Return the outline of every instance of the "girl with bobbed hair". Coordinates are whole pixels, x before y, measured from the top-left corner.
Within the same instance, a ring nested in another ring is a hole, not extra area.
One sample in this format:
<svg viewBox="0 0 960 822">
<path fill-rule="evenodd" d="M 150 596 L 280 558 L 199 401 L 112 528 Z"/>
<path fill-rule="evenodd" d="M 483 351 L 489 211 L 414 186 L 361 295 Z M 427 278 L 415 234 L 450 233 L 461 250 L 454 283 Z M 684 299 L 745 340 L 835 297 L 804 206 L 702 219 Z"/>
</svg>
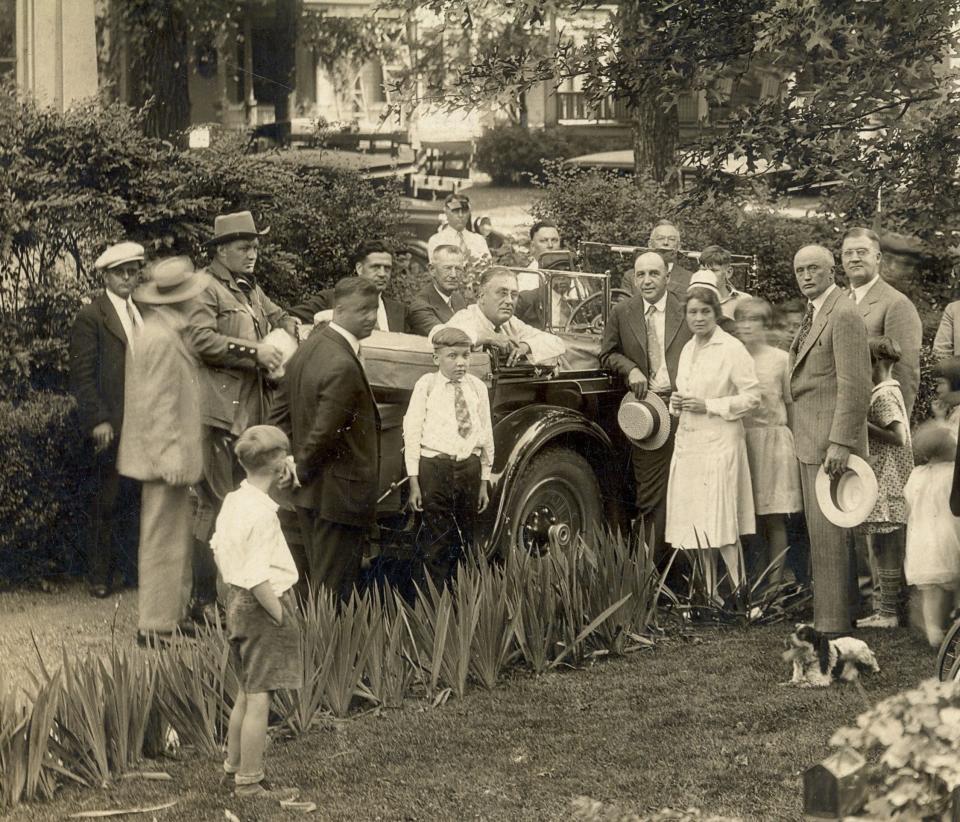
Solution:
<svg viewBox="0 0 960 822">
<path fill-rule="evenodd" d="M 741 564 L 740 535 L 755 532 L 755 514 L 742 419 L 761 403 L 761 394 L 752 359 L 742 343 L 717 325 L 722 313 L 718 289 L 706 284 L 691 284 L 685 307 L 686 320 L 693 335 L 680 354 L 676 390 L 670 400 L 671 413 L 680 417 L 669 475 L 665 540 L 675 547 L 697 552 L 702 563 L 707 597 L 709 605 L 722 606 L 724 602 L 718 591 L 717 552 L 723 557 L 735 592 L 745 580 Z"/>
</svg>

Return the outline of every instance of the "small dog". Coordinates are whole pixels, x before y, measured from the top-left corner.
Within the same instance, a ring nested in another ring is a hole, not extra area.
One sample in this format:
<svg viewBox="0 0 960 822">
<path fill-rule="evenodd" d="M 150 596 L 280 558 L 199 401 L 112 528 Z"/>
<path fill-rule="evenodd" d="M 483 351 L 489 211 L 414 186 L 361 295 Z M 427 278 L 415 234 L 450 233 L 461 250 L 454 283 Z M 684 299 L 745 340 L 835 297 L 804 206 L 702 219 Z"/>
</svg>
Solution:
<svg viewBox="0 0 960 822">
<path fill-rule="evenodd" d="M 858 680 L 860 674 L 869 671 L 877 674 L 880 669 L 875 656 L 865 642 L 851 637 L 842 637 L 830 640 L 810 625 L 798 624 L 795 631 L 786 641 L 787 649 L 783 654 L 783 659 L 793 663 L 793 673 L 790 682 L 785 684 L 801 687 L 826 687 L 837 681 L 851 682 Z"/>
</svg>

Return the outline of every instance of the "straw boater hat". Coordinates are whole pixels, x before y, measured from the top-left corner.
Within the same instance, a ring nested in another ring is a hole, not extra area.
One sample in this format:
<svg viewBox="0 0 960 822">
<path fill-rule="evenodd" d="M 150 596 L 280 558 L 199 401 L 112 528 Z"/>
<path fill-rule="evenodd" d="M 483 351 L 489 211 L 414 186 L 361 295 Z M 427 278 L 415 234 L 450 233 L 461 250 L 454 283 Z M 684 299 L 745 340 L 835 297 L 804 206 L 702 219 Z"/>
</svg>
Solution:
<svg viewBox="0 0 960 822">
<path fill-rule="evenodd" d="M 870 465 L 858 455 L 850 455 L 846 469 L 839 477 L 830 477 L 822 465 L 818 471 L 815 482 L 815 489 L 818 505 L 828 521 L 842 528 L 852 528 L 862 523 L 874 508 L 878 497 L 878 482 Z"/>
<path fill-rule="evenodd" d="M 642 400 L 638 400 L 633 392 L 628 392 L 622 399 L 617 418 L 620 428 L 632 444 L 644 450 L 656 450 L 663 446 L 669 436 L 671 423 L 669 412 L 663 400 L 653 392 L 648 391 Z"/>
<path fill-rule="evenodd" d="M 137 243 L 129 241 L 125 241 L 110 246 L 95 260 L 94 267 L 98 270 L 107 270 L 133 261 L 142 262 L 145 257 L 145 250 L 143 246 Z"/>
<path fill-rule="evenodd" d="M 207 241 L 207 245 L 217 245 L 237 239 L 249 239 L 265 235 L 269 232 L 269 228 L 257 230 L 253 216 L 249 210 L 235 213 L 219 215 L 215 218 L 213 236 Z"/>
<path fill-rule="evenodd" d="M 132 295 L 135 302 L 153 305 L 172 304 L 183 302 L 199 295 L 211 281 L 210 275 L 196 271 L 190 257 L 179 256 L 162 260 L 153 265 L 149 271 L 150 279 L 139 286 Z"/>
</svg>

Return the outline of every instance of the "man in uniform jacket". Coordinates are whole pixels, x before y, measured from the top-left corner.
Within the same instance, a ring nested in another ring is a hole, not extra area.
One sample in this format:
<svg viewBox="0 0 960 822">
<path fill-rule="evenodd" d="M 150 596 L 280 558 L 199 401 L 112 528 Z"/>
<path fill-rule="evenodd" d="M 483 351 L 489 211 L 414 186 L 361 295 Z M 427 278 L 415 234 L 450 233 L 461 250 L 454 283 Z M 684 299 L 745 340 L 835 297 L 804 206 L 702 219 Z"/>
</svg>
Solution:
<svg viewBox="0 0 960 822">
<path fill-rule="evenodd" d="M 851 630 L 856 588 L 850 541 L 846 530 L 827 521 L 816 499 L 815 480 L 821 464 L 831 476 L 844 472 L 850 454 L 867 457 L 867 416 L 872 386 L 871 367 L 866 328 L 854 302 L 834 284 L 834 259 L 832 253 L 822 246 L 812 245 L 801 248 L 793 258 L 798 287 L 808 301 L 807 310 L 791 349 L 791 390 L 794 402 L 794 430 L 796 454 L 800 465 L 804 507 L 810 538 L 814 597 L 814 622 L 817 630 L 830 634 L 843 634 Z"/>
<path fill-rule="evenodd" d="M 378 304 L 376 330 L 411 333 L 409 313 L 406 305 L 383 295 L 392 277 L 393 261 L 392 254 L 387 246 L 381 241 L 371 241 L 363 243 L 355 254 L 353 260 L 353 265 L 356 276 L 369 280 L 378 290 Z M 306 323 L 318 323 L 329 322 L 334 304 L 334 289 L 327 289 L 309 298 L 303 303 L 291 309 L 291 314 Z"/>
<path fill-rule="evenodd" d="M 280 327 L 296 339 L 296 320 L 270 300 L 256 282 L 254 271 L 259 251 L 259 237 L 267 231 L 258 231 L 250 211 L 217 216 L 211 241 L 214 258 L 204 271 L 209 274 L 207 287 L 192 303 L 188 318 L 187 339 L 202 364 L 202 399 L 204 434 L 204 476 L 197 488 L 198 502 L 195 526 L 196 548 L 195 554 L 194 605 L 195 614 L 216 600 L 216 568 L 208 542 L 224 496 L 238 486 L 244 475 L 233 452 L 234 442 L 247 427 L 263 423 L 268 403 L 266 375 L 282 363 L 281 349 L 263 340 L 269 332 Z"/>
<path fill-rule="evenodd" d="M 909 421 L 916 398 L 920 377 L 919 353 L 922 335 L 922 323 L 917 310 L 910 299 L 885 281 L 880 274 L 882 256 L 879 237 L 872 230 L 864 228 L 851 228 L 843 239 L 841 259 L 844 270 L 850 282 L 852 296 L 866 325 L 868 336 L 888 336 L 899 344 L 901 351 L 901 360 L 893 366 L 893 377 L 899 382 Z"/>
<path fill-rule="evenodd" d="M 685 320 L 683 306 L 668 288 L 669 277 L 664 259 L 656 252 L 648 252 L 638 256 L 634 266 L 634 278 L 638 291 L 635 296 L 616 305 L 604 330 L 600 356 L 602 366 L 617 373 L 624 386 L 642 399 L 648 391 L 655 392 L 666 404 L 675 388 L 680 353 L 692 334 Z M 632 453 L 638 515 L 643 517 L 647 530 L 645 537 L 649 543 L 653 535 L 658 556 L 663 556 L 668 477 L 674 447 L 677 418 L 671 416 L 671 431 L 665 444 L 657 450 L 646 450 L 633 446 Z"/>
<path fill-rule="evenodd" d="M 458 247 L 444 244 L 435 248 L 430 265 L 431 280 L 414 296 L 409 308 L 409 325 L 411 333 L 427 336 L 434 327 L 448 322 L 456 312 L 466 307 L 468 303 L 460 290 L 464 273 L 464 256 Z"/>
<path fill-rule="evenodd" d="M 203 467 L 201 421 L 200 378 L 198 365 L 185 340 L 190 302 L 208 286 L 208 275 L 196 272 L 188 257 L 176 257 L 154 264 L 150 281 L 141 285 L 135 293 L 136 302 L 144 308 L 143 330 L 138 334 L 126 377 L 124 422 L 117 459 L 118 472 L 142 482 L 142 497 L 139 552 L 138 643 L 153 644 L 172 635 L 185 615 L 191 585 L 192 511 L 190 487 L 199 481 Z"/>
<path fill-rule="evenodd" d="M 80 309 L 72 327 L 70 343 L 70 386 L 76 400 L 81 430 L 91 446 L 91 496 L 90 527 L 86 537 L 86 572 L 90 594 L 101 599 L 109 594 L 114 576 L 119 576 L 124 584 L 133 585 L 136 579 L 137 529 L 140 491 L 138 483 L 119 475 L 116 468 L 117 448 L 122 429 L 124 409 L 125 363 L 128 349 L 133 347 L 132 339 L 143 320 L 130 295 L 139 284 L 145 248 L 134 242 L 122 242 L 106 249 L 95 262 L 95 269 L 103 275 L 104 289 Z"/>
<path fill-rule="evenodd" d="M 359 577 L 361 561 L 369 532 L 375 521 L 380 455 L 380 417 L 360 359 L 360 342 L 371 334 L 376 321 L 378 291 L 372 283 L 358 276 L 339 281 L 334 290 L 334 307 L 331 323 L 310 335 L 289 362 L 270 421 L 290 433 L 300 487 L 293 495 L 305 547 L 309 582 L 323 585 L 346 601 Z"/>
</svg>

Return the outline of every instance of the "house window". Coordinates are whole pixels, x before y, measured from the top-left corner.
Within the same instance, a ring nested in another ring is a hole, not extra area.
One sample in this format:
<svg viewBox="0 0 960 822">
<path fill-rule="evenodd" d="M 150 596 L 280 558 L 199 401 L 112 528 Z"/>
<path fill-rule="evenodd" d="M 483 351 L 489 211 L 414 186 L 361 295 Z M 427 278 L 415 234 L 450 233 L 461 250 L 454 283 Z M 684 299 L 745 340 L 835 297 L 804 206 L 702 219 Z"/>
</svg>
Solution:
<svg viewBox="0 0 960 822">
<path fill-rule="evenodd" d="M 16 0 L 0 0 L 0 80 L 14 76 L 16 68 Z"/>
</svg>

